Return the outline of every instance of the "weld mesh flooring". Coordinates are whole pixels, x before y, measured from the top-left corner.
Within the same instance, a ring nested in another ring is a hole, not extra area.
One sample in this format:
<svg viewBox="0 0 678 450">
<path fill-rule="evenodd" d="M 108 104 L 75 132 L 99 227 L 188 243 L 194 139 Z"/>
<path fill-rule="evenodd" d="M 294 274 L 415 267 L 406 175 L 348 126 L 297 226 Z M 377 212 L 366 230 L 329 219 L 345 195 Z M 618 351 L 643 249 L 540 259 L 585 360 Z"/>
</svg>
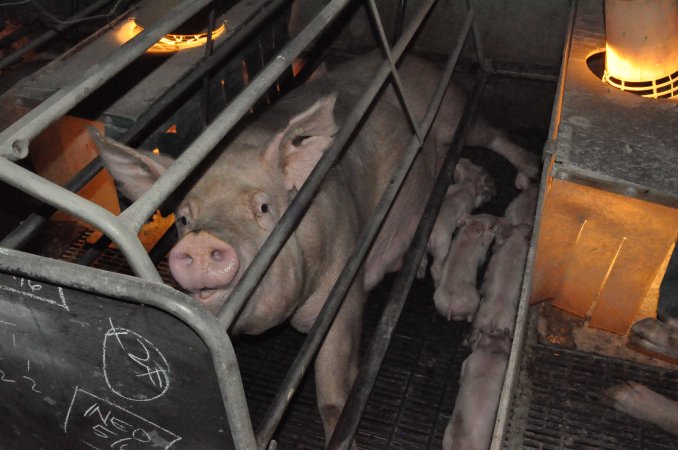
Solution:
<svg viewBox="0 0 678 450">
<path fill-rule="evenodd" d="M 678 439 L 652 425 L 641 422 L 612 409 L 601 402 L 601 393 L 607 387 L 629 380 L 637 381 L 670 398 L 678 399 L 678 370 L 668 370 L 532 343 L 526 349 L 508 423 L 504 449 L 678 449 Z M 461 366 L 470 351 L 461 345 L 469 325 L 448 322 L 438 316 L 433 306 L 431 285 L 428 281 L 415 281 L 358 430 L 356 438 L 359 449 L 369 450 L 390 449 L 440 449 L 445 428 L 453 411 Z M 234 342 L 253 424 L 260 423 L 304 339 L 303 335 L 285 325 L 261 335 L 236 337 Z M 310 369 L 274 436 L 279 449 L 324 449 L 323 431 L 315 401 L 315 383 Z M 388 278 L 372 292 L 366 307 L 363 346 L 367 344 L 388 296 L 393 276 Z M 119 252 L 109 249 L 97 259 L 93 266 L 122 273 L 132 273 Z M 83 252 L 85 234 L 62 258 L 71 261 Z M 165 281 L 173 285 L 166 263 L 162 261 L 158 268 Z"/>
<path fill-rule="evenodd" d="M 515 391 L 504 441 L 504 449 L 604 449 L 615 450 L 638 449 L 678 449 L 678 438 L 651 424 L 637 420 L 603 404 L 603 391 L 609 387 L 629 381 L 636 381 L 671 399 L 678 399 L 678 369 L 664 369 L 613 358 L 604 357 L 542 344 L 534 343 L 525 350 L 517 387 Z"/>
</svg>

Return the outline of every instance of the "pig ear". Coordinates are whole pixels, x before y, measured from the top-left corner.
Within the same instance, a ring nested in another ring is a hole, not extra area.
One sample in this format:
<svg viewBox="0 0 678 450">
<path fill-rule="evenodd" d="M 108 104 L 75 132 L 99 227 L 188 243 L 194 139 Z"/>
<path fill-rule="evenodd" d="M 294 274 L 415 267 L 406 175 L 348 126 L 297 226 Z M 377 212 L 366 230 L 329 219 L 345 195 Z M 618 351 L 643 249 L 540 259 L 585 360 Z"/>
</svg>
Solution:
<svg viewBox="0 0 678 450">
<path fill-rule="evenodd" d="M 275 137 L 266 150 L 264 157 L 269 163 L 282 169 L 285 176 L 285 185 L 288 190 L 300 189 L 308 176 L 313 169 L 325 150 L 330 146 L 338 129 L 333 112 L 336 98 L 334 94 L 320 99 L 305 111 L 293 117 L 284 131 Z"/>
<path fill-rule="evenodd" d="M 93 127 L 89 127 L 89 131 L 99 151 L 100 156 L 104 165 L 118 183 L 118 189 L 128 198 L 133 201 L 139 198 L 166 170 L 175 160 L 165 155 L 157 155 L 147 151 L 133 149 L 103 135 Z"/>
</svg>

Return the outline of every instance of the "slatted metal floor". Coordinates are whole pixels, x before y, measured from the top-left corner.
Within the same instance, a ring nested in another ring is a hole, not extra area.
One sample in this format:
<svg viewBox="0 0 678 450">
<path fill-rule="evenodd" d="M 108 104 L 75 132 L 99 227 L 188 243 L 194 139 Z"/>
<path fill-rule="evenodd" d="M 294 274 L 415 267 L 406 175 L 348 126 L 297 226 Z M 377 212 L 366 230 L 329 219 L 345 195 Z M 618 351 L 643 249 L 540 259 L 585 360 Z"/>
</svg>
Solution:
<svg viewBox="0 0 678 450">
<path fill-rule="evenodd" d="M 602 403 L 601 394 L 605 388 L 629 380 L 637 381 L 671 398 L 678 398 L 678 370 L 663 369 L 541 344 L 532 336 L 527 347 L 515 395 L 504 447 L 514 449 L 678 449 L 678 439 L 654 426 L 641 422 L 614 410 Z M 440 449 L 445 428 L 453 411 L 461 366 L 470 351 L 461 345 L 469 324 L 448 322 L 438 315 L 433 306 L 431 280 L 415 281 L 359 428 L 356 440 L 360 449 Z M 260 336 L 240 336 L 234 341 L 253 423 L 259 424 L 304 339 L 303 335 L 285 324 Z M 319 449 L 324 447 L 323 431 L 316 405 L 313 373 L 308 373 L 275 436 L 279 449 Z M 371 293 L 367 306 L 363 343 L 369 339 L 385 303 L 393 277 L 391 275 Z M 128 274 L 130 270 L 118 252 L 108 249 L 94 265 Z M 84 240 L 80 238 L 65 256 L 68 260 L 82 252 Z M 165 262 L 160 264 L 161 274 L 171 283 Z"/>
</svg>

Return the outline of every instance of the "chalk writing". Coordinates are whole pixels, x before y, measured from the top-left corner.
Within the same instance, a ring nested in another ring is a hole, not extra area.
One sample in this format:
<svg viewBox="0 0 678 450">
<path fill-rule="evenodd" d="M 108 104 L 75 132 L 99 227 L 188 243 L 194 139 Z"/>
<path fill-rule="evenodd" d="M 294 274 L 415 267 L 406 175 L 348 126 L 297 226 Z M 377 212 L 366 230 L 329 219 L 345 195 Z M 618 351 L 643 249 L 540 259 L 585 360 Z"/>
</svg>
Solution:
<svg viewBox="0 0 678 450">
<path fill-rule="evenodd" d="M 43 290 L 43 285 L 32 280 L 12 276 L 12 286 L 6 285 L 0 285 L 0 289 L 9 292 L 17 294 L 25 297 L 44 302 L 69 310 L 62 288 L 49 285 Z"/>
<path fill-rule="evenodd" d="M 26 374 L 22 375 L 18 378 L 14 375 L 10 374 L 10 370 L 4 367 L 0 367 L 0 382 L 11 383 L 23 382 L 24 380 L 28 382 L 27 385 L 29 385 L 31 390 L 36 393 L 42 393 L 37 387 L 37 383 L 35 379 L 29 375 L 31 367 L 31 360 L 26 360 Z M 16 327 L 16 324 L 4 321 L 0 321 L 0 328 L 12 330 Z M 11 332 L 12 348 L 16 350 L 16 338 L 13 331 Z M 4 349 L 7 347 L 3 345 L 2 348 Z M 11 371 L 16 373 L 16 370 Z M 0 360 L 2 360 L 1 356 Z"/>
<path fill-rule="evenodd" d="M 76 430 L 82 443 L 96 449 L 110 448 L 119 450 L 132 448 L 139 449 L 163 448 L 168 449 L 182 438 L 176 434 L 129 411 L 117 405 L 76 387 L 66 417 L 63 428 L 65 433 L 69 433 L 69 430 Z"/>
<path fill-rule="evenodd" d="M 170 369 L 167 361 L 162 353 L 148 340 L 142 336 L 128 329 L 116 327 L 109 317 L 110 328 L 106 332 L 103 343 L 103 374 L 109 389 L 123 398 L 134 401 L 150 401 L 162 396 L 170 386 Z"/>
</svg>

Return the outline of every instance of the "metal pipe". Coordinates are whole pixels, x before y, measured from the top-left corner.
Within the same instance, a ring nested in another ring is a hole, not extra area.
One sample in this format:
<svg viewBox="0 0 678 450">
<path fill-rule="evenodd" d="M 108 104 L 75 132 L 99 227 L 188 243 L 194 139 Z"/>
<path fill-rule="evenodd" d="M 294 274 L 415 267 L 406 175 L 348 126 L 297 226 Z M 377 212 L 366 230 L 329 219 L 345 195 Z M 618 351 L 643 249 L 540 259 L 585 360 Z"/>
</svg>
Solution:
<svg viewBox="0 0 678 450">
<path fill-rule="evenodd" d="M 220 321 L 226 327 L 230 327 L 261 279 L 275 257 L 294 230 L 301 215 L 305 212 L 327 174 L 334 164 L 352 133 L 390 72 L 389 63 L 384 63 L 363 96 L 360 102 L 354 107 L 331 146 L 325 151 L 306 181 L 297 194 L 258 252 L 229 297 L 225 306 L 219 314 Z M 420 8 L 406 31 L 393 49 L 392 53 L 397 60 L 416 31 L 418 26 L 427 14 L 435 0 L 427 0 Z"/>
<path fill-rule="evenodd" d="M 42 224 L 48 221 L 49 218 L 57 209 L 48 204 L 42 204 L 26 219 L 0 242 L 0 246 L 15 249 L 23 245 L 32 237 Z M 101 159 L 97 156 L 63 187 L 71 192 L 77 192 L 95 176 L 98 174 L 102 167 Z"/>
<path fill-rule="evenodd" d="M 15 52 L 0 60 L 0 70 L 14 63 L 23 57 L 27 53 L 52 39 L 61 32 L 69 28 L 73 25 L 80 19 L 112 2 L 114 0 L 102 0 L 85 8 L 71 17 L 55 29 L 51 29 L 47 31 L 40 36 L 34 39 L 28 44 L 22 47 Z"/>
<path fill-rule="evenodd" d="M 0 48 L 4 48 L 19 39 L 25 36 L 30 34 L 39 29 L 42 26 L 38 23 L 33 22 L 28 24 L 22 25 L 22 27 L 15 30 L 10 34 L 1 38 L 0 39 Z"/>
<path fill-rule="evenodd" d="M 390 293 L 389 298 L 368 348 L 363 358 L 363 363 L 327 447 L 329 449 L 349 449 L 354 438 L 359 423 L 375 382 L 416 273 L 426 252 L 426 246 L 435 221 L 449 185 L 453 181 L 454 171 L 467 137 L 484 88 L 488 78 L 488 73 L 481 73 L 458 126 L 450 149 L 440 172 L 424 213 L 408 250 L 404 258 L 403 266 L 398 274 Z"/>
<path fill-rule="evenodd" d="M 213 53 L 212 57 L 202 60 L 196 69 L 183 78 L 156 102 L 147 109 L 123 135 L 119 140 L 125 144 L 130 145 L 139 138 L 164 111 L 175 104 L 197 81 L 208 73 L 225 58 L 235 50 L 238 46 L 272 14 L 278 10 L 287 0 L 270 1 L 237 24 L 230 23 L 231 27 L 227 40 Z M 18 248 L 31 238 L 38 229 L 58 209 L 44 203 L 39 209 L 25 220 L 14 230 L 0 242 L 0 246 L 11 248 Z M 72 192 L 77 192 L 95 176 L 103 167 L 98 156 L 63 187 Z"/>
<path fill-rule="evenodd" d="M 186 0 L 167 12 L 166 19 L 149 27 L 111 53 L 104 63 L 94 65 L 80 77 L 72 83 L 56 92 L 16 122 L 0 133 L 0 157 L 5 157 L 13 160 L 25 158 L 29 150 L 29 142 L 52 123 L 67 112 L 129 64 L 140 56 L 163 36 L 177 27 L 212 1 L 210 0 Z"/>
<path fill-rule="evenodd" d="M 338 15 L 351 0 L 332 0 L 323 9 L 299 35 L 285 46 L 282 50 L 252 81 L 214 120 L 190 146 L 156 182 L 133 204 L 122 213 L 121 217 L 134 228 L 139 228 L 150 214 L 157 209 L 167 196 L 180 184 L 226 135 L 231 129 L 249 110 L 276 79 L 280 77 L 293 61 Z"/>
<path fill-rule="evenodd" d="M 396 42 L 401 35 L 403 26 L 405 13 L 407 6 L 407 0 L 401 0 L 398 2 L 398 6 L 394 28 L 394 31 L 392 39 L 393 42 Z"/>
<path fill-rule="evenodd" d="M 29 254 L 10 249 L 0 248 L 0 271 L 18 275 L 121 300 L 154 306 L 180 319 L 195 331 L 208 347 L 215 369 L 228 422 L 236 449 L 253 450 L 256 444 L 235 353 L 230 339 L 217 320 L 192 298 L 161 283 L 152 283 L 130 276 L 122 275 Z"/>
<path fill-rule="evenodd" d="M 409 102 L 404 94 L 404 90 L 401 78 L 397 70 L 393 56 L 391 53 L 380 16 L 376 5 L 375 0 L 369 0 L 368 3 L 371 17 L 377 27 L 378 35 L 382 49 L 385 54 L 390 67 L 391 74 L 393 78 L 396 90 L 399 96 L 405 113 L 421 145 L 425 141 Z"/>
<path fill-rule="evenodd" d="M 559 79 L 559 77 L 555 75 L 542 74 L 523 71 L 512 70 L 504 69 L 498 69 L 494 68 L 492 72 L 492 76 L 501 76 L 513 78 L 539 81 L 552 82 L 557 82 Z"/>
<path fill-rule="evenodd" d="M 477 61 L 485 72 L 492 72 L 490 67 L 486 65 L 484 48 L 482 44 L 482 40 L 480 34 L 480 30 L 476 21 L 473 25 L 473 33 L 474 41 L 476 52 Z M 472 9 L 472 0 L 466 0 L 467 9 Z"/>
<path fill-rule="evenodd" d="M 257 432 L 257 440 L 260 449 L 265 448 L 280 420 L 310 363 L 322 342 L 352 283 L 371 247 L 413 163 L 421 148 L 417 137 L 413 136 L 409 143 L 401 165 L 396 171 L 381 198 L 373 215 L 360 235 L 357 245 L 337 280 L 301 348 L 264 419 Z M 451 75 L 451 69 L 441 80 L 424 117 L 420 124 L 423 134 L 426 135 L 435 117 Z M 419 11 L 424 13 L 413 20 L 413 24 L 398 44 L 405 44 L 394 50 L 394 55 L 400 55 L 420 23 L 430 8 L 433 2 L 421 6 Z M 373 85 L 379 80 L 383 83 L 388 75 L 389 69 L 388 63 L 384 63 L 380 71 L 376 76 Z M 375 90 L 370 89 L 361 100 L 366 108 L 370 104 L 365 99 L 378 91 L 379 84 Z M 364 105 L 357 105 L 349 116 L 359 121 L 362 116 L 357 109 Z M 341 139 L 345 129 L 345 124 L 337 139 Z M 450 58 L 456 62 L 459 52 Z"/>
<path fill-rule="evenodd" d="M 545 197 L 541 194 L 539 197 L 530 247 L 528 253 L 520 300 L 518 306 L 514 335 L 502 391 L 500 397 L 490 450 L 498 450 L 502 448 L 504 436 L 509 415 L 509 411 L 519 370 L 519 365 L 525 343 L 529 304 L 528 294 L 531 290 L 533 277 L 532 270 L 536 253 L 536 239 L 540 234 L 542 212 L 544 207 Z M 564 80 L 568 62 L 577 7 L 577 0 L 572 0 L 570 6 L 570 12 L 565 43 L 563 51 L 563 61 L 551 118 L 549 137 L 545 147 L 544 158 L 549 158 L 549 162 L 543 164 L 540 188 L 540 192 L 546 192 L 550 176 L 549 172 L 555 159 L 555 145 L 564 89 Z"/>
<path fill-rule="evenodd" d="M 122 220 L 103 208 L 11 162 L 4 158 L 0 157 L 0 180 L 34 196 L 34 197 L 93 225 L 109 236 L 120 248 L 136 274 L 151 281 L 160 281 L 161 279 L 156 269 L 151 262 L 144 248 L 139 241 L 134 230 Z"/>
</svg>

